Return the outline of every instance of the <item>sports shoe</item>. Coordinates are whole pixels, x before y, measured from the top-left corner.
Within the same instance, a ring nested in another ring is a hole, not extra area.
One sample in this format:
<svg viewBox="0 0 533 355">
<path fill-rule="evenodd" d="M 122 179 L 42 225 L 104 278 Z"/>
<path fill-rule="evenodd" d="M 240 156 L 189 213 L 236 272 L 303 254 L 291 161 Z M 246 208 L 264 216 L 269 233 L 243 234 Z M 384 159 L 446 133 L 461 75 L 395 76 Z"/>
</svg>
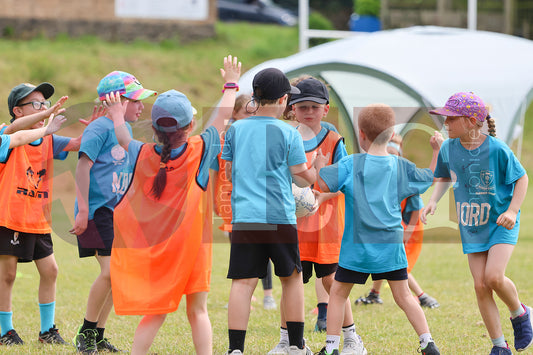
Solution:
<svg viewBox="0 0 533 355">
<path fill-rule="evenodd" d="M 289 347 L 288 352 L 289 355 L 313 355 L 313 353 L 309 347 L 305 345 L 303 349 L 298 348 L 296 345 L 294 345 Z"/>
<path fill-rule="evenodd" d="M 440 355 L 440 352 L 436 345 L 433 341 L 430 341 L 424 349 L 420 348 L 419 351 L 423 355 Z"/>
<path fill-rule="evenodd" d="M 489 355 L 512 355 L 512 352 L 508 345 L 507 346 L 506 348 L 505 348 L 497 346 L 493 346 Z M 507 342 L 506 343 L 507 345 Z"/>
<path fill-rule="evenodd" d="M 24 343 L 15 330 L 16 329 L 11 329 L 11 330 L 7 332 L 4 336 L 0 337 L 0 345 L 9 345 L 7 346 L 16 345 L 23 345 Z"/>
<path fill-rule="evenodd" d="M 424 293 L 419 299 L 420 304 L 422 307 L 433 308 L 438 308 L 440 305 L 436 299 Z"/>
<path fill-rule="evenodd" d="M 290 344 L 289 344 L 288 340 L 280 340 L 280 342 L 271 350 L 266 354 L 269 355 L 285 355 L 289 353 L 289 348 Z"/>
<path fill-rule="evenodd" d="M 519 352 L 524 351 L 532 345 L 533 341 L 533 332 L 531 320 L 531 309 L 528 307 L 522 304 L 523 308 L 525 309 L 525 313 L 520 316 L 515 318 L 511 320 L 514 332 L 514 343 L 515 349 Z"/>
<path fill-rule="evenodd" d="M 63 339 L 59 333 L 57 327 L 56 329 L 54 324 L 52 328 L 51 328 L 47 331 L 43 333 L 39 332 L 39 338 L 38 338 L 40 342 L 48 344 L 54 344 L 67 345 L 68 343 Z"/>
<path fill-rule="evenodd" d="M 317 332 L 326 332 L 327 326 L 327 320 L 325 319 L 317 319 L 317 320 L 314 331 Z"/>
<path fill-rule="evenodd" d="M 108 339 L 107 338 L 103 338 L 103 339 L 96 343 L 97 351 L 118 352 L 122 352 L 122 351 L 110 343 Z"/>
<path fill-rule="evenodd" d="M 263 306 L 265 310 L 275 310 L 277 307 L 277 305 L 273 297 L 271 296 L 265 296 L 263 300 Z"/>
<path fill-rule="evenodd" d="M 225 354 L 226 355 L 241 355 L 243 354 L 240 350 L 236 349 L 238 350 L 234 350 L 230 352 L 229 353 L 229 349 Z"/>
<path fill-rule="evenodd" d="M 75 346 L 78 352 L 85 354 L 96 354 L 97 352 L 96 342 L 97 330 L 95 329 L 87 329 L 80 333 L 82 326 L 80 326 L 76 335 L 73 340 Z"/>
<path fill-rule="evenodd" d="M 370 291 L 366 297 L 362 296 L 360 297 L 354 301 L 355 305 L 363 304 L 367 305 L 368 304 L 383 304 L 383 302 L 381 298 L 380 297 L 379 293 L 375 293 L 371 291 Z"/>
<path fill-rule="evenodd" d="M 321 351 L 315 354 L 318 355 L 339 355 L 339 353 L 338 349 L 334 349 L 332 353 L 328 354 L 326 351 L 326 347 L 324 347 L 320 350 Z"/>
<path fill-rule="evenodd" d="M 357 334 L 356 339 L 345 338 L 342 350 L 339 355 L 367 355 L 367 351 L 363 344 L 363 342 L 359 334 L 358 336 Z"/>
</svg>

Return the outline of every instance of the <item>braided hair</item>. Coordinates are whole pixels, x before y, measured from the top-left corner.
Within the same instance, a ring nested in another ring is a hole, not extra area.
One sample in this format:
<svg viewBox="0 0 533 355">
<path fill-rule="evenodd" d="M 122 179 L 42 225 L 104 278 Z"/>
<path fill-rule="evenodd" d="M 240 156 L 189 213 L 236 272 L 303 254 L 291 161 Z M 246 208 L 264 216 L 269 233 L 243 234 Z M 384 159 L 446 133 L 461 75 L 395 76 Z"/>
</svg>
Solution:
<svg viewBox="0 0 533 355">
<path fill-rule="evenodd" d="M 158 140 L 162 145 L 160 168 L 154 179 L 150 193 L 157 201 L 161 196 L 166 186 L 167 180 L 167 169 L 166 164 L 170 159 L 172 149 L 180 146 L 187 140 L 187 131 L 190 127 L 190 124 L 181 128 L 174 132 L 163 132 L 155 130 Z M 158 124 L 163 125 L 163 119 L 158 120 Z"/>
<path fill-rule="evenodd" d="M 486 119 L 488 127 L 488 132 L 490 136 L 495 137 L 496 137 L 496 131 L 495 120 L 489 115 L 488 114 Z"/>
</svg>

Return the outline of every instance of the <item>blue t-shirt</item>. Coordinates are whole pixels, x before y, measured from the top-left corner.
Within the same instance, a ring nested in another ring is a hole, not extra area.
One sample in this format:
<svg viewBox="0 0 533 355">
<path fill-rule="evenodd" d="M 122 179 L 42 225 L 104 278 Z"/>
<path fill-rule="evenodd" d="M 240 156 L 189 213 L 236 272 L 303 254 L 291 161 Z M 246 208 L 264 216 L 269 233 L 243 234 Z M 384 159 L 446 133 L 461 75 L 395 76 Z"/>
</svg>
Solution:
<svg viewBox="0 0 533 355">
<path fill-rule="evenodd" d="M 198 174 L 197 181 L 202 188 L 206 189 L 209 179 L 209 169 L 212 165 L 214 160 L 217 160 L 217 157 L 220 152 L 220 138 L 216 128 L 210 126 L 202 133 L 200 135 L 205 144 L 205 148 L 203 152 Z M 133 140 L 129 143 L 128 150 L 129 154 L 133 162 L 136 162 L 142 146 L 144 143 L 137 140 Z M 178 158 L 184 151 L 186 147 L 186 143 L 179 147 L 171 150 L 170 157 L 171 160 Z M 160 155 L 162 147 L 158 144 L 155 149 Z"/>
<path fill-rule="evenodd" d="M 0 135 L 1 142 L 0 143 L 0 161 L 5 162 L 7 158 L 9 152 L 10 138 L 10 137 L 11 136 L 2 134 L 3 135 Z"/>
<path fill-rule="evenodd" d="M 485 141 L 477 149 L 467 150 L 462 146 L 459 139 L 449 139 L 444 142 L 440 150 L 434 177 L 443 178 L 449 178 L 454 177 L 453 187 L 458 224 L 465 254 L 486 251 L 492 246 L 499 243 L 516 244 L 518 237 L 520 217 L 519 211 L 514 229 L 510 230 L 496 224 L 497 218 L 507 210 L 513 196 L 515 182 L 526 173 L 523 167 L 510 149 L 503 141 L 487 135 Z"/>
<path fill-rule="evenodd" d="M 401 209 L 401 201 L 410 196 L 420 194 L 427 190 L 432 184 L 433 175 L 430 169 L 420 169 L 406 159 L 392 155 L 386 156 L 377 156 L 366 154 L 354 154 L 346 157 L 334 164 L 321 169 L 319 173 L 331 192 L 342 191 L 345 195 L 345 228 L 342 241 L 339 259 L 339 266 L 350 270 L 367 273 L 380 273 L 392 271 L 408 267 L 403 241 L 403 233 Z"/>
<path fill-rule="evenodd" d="M 132 160 L 131 155 L 119 145 L 115 134 L 113 120 L 103 116 L 90 123 L 84 131 L 79 152 L 80 157 L 83 152 L 93 163 L 90 173 L 89 198 L 89 219 L 92 219 L 96 210 L 101 207 L 105 207 L 113 210 L 124 194 L 128 187 L 132 176 L 134 159 Z M 131 126 L 126 121 L 126 125 L 130 134 L 132 133 Z M 78 211 L 78 205 L 76 200 L 75 209 L 75 215 Z"/>
<path fill-rule="evenodd" d="M 408 224 L 410 220 L 412 212 L 421 210 L 424 206 L 422 199 L 419 195 L 414 195 L 409 197 L 408 197 L 404 208 L 402 211 L 402 219 L 405 224 Z"/>
<path fill-rule="evenodd" d="M 231 198 L 232 211 L 233 215 L 232 223 L 251 223 L 292 224 L 296 223 L 294 198 L 292 194 L 292 179 L 289 167 L 307 162 L 301 136 L 295 128 L 284 122 L 273 117 L 253 116 L 237 121 L 227 131 L 222 155 L 222 159 L 233 162 L 232 167 L 232 178 L 233 188 Z"/>
</svg>

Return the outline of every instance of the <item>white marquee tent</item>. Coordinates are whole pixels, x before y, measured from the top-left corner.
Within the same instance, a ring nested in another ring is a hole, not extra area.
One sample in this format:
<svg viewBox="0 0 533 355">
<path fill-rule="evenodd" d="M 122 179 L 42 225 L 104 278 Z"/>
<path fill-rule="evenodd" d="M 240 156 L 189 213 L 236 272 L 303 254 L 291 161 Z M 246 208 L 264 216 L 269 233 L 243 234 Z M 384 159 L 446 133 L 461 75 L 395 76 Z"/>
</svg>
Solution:
<svg viewBox="0 0 533 355">
<path fill-rule="evenodd" d="M 398 123 L 406 123 L 421 114 L 427 114 L 427 108 L 441 107 L 454 92 L 471 91 L 480 96 L 491 109 L 491 116 L 495 117 L 498 136 L 509 144 L 521 135 L 525 112 L 533 97 L 533 41 L 512 36 L 490 32 L 428 26 L 383 31 L 351 37 L 317 46 L 288 57 L 267 61 L 245 73 L 240 80 L 241 91 L 250 92 L 253 75 L 265 67 L 276 67 L 286 73 L 289 79 L 306 73 L 321 78 L 329 84 L 331 96 L 338 105 L 343 119 L 351 123 L 357 114 L 357 109 L 376 102 L 386 103 L 396 108 Z M 436 126 L 441 126 L 441 121 L 435 117 Z"/>
</svg>

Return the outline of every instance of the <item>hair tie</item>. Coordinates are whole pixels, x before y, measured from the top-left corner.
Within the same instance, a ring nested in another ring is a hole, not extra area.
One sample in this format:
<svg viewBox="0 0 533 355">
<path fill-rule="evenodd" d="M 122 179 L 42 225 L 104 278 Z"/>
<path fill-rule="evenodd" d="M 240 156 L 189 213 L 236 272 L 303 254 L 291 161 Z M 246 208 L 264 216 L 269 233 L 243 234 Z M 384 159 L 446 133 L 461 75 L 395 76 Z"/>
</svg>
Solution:
<svg viewBox="0 0 533 355">
<path fill-rule="evenodd" d="M 162 169 L 166 168 L 166 163 L 162 162 L 160 162 L 160 169 Z"/>
</svg>

